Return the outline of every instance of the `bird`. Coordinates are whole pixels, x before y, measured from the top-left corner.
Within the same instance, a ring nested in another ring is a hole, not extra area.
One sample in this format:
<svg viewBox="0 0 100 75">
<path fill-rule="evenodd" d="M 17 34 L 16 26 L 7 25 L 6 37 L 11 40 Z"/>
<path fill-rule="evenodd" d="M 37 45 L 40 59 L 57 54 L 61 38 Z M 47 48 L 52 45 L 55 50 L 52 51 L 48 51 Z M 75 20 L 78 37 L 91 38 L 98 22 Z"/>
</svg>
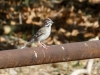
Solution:
<svg viewBox="0 0 100 75">
<path fill-rule="evenodd" d="M 47 49 L 48 46 L 43 43 L 42 41 L 46 40 L 50 35 L 51 33 L 51 27 L 54 22 L 49 18 L 47 18 L 44 23 L 44 25 L 36 32 L 37 33 L 33 35 L 32 39 L 29 40 L 25 45 L 20 48 L 22 49 L 26 47 L 26 46 L 34 42 L 38 42 L 42 47 Z"/>
</svg>

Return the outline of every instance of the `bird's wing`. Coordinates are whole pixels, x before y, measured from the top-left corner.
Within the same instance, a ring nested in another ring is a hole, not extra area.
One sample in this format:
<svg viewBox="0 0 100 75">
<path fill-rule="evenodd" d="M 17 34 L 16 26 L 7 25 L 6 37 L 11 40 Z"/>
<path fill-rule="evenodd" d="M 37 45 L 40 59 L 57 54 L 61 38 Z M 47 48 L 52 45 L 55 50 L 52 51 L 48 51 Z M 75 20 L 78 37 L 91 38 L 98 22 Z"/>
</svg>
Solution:
<svg viewBox="0 0 100 75">
<path fill-rule="evenodd" d="M 39 29 L 35 35 L 33 37 L 37 38 L 38 37 L 46 33 L 45 30 L 44 26 L 43 28 Z"/>
<path fill-rule="evenodd" d="M 42 27 L 42 28 L 38 30 L 36 34 L 35 33 L 33 37 L 31 37 L 31 38 L 29 41 L 33 40 L 32 39 L 36 39 L 40 36 L 46 33 L 45 31 L 45 27 Z"/>
</svg>

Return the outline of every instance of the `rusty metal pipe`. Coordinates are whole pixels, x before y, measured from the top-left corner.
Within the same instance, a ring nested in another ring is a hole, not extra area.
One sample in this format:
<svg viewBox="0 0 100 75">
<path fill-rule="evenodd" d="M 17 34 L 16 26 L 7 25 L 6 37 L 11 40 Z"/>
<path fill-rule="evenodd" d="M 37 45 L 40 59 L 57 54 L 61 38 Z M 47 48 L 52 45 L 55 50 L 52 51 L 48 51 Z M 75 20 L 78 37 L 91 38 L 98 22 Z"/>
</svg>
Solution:
<svg viewBox="0 0 100 75">
<path fill-rule="evenodd" d="M 79 60 L 85 59 L 98 58 L 100 57 L 100 41 L 86 41 L 86 42 L 70 43 L 59 45 L 53 45 L 49 47 L 47 48 L 49 49 L 45 49 L 41 47 L 29 48 L 21 49 L 17 49 L 4 51 L 0 51 L 0 69 L 7 68 L 19 67 L 24 66 L 36 65 L 43 64 L 51 63 L 62 62 L 70 61 Z"/>
</svg>

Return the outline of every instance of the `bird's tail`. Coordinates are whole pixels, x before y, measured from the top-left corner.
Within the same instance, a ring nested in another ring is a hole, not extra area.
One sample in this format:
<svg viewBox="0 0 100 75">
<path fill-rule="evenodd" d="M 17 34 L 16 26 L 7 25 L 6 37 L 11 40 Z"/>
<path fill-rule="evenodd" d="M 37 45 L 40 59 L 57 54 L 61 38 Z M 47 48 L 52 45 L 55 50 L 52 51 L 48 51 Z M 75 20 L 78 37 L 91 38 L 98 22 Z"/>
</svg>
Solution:
<svg viewBox="0 0 100 75">
<path fill-rule="evenodd" d="M 28 44 L 27 42 L 25 45 L 21 47 L 21 49 L 25 48 Z"/>
<path fill-rule="evenodd" d="M 25 47 L 35 41 L 34 40 L 33 38 L 32 40 L 28 42 L 23 46 L 22 45 L 21 49 L 25 48 Z"/>
</svg>

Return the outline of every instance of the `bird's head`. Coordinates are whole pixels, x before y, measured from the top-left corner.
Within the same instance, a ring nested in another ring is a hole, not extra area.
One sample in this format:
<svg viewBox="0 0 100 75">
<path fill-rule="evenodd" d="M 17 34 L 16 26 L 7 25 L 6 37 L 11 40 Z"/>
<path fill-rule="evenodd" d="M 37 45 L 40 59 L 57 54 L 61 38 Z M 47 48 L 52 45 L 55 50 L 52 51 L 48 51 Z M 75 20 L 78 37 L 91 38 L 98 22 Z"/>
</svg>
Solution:
<svg viewBox="0 0 100 75">
<path fill-rule="evenodd" d="M 47 26 L 48 27 L 53 25 L 51 24 L 55 23 L 49 18 L 48 17 L 45 21 L 45 26 Z"/>
</svg>

